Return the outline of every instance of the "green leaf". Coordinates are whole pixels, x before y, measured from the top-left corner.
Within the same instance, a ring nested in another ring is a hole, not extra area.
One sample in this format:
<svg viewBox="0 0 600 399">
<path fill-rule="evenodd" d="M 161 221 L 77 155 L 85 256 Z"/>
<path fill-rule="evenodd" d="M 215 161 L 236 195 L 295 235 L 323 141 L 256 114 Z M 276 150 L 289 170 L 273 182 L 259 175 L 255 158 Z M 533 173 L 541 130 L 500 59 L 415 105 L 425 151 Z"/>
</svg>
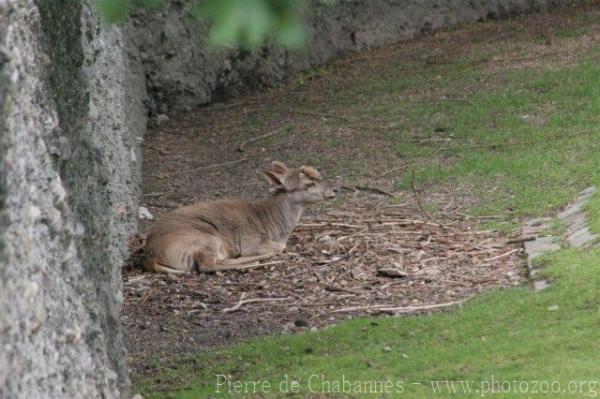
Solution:
<svg viewBox="0 0 600 399">
<path fill-rule="evenodd" d="M 240 39 L 242 43 L 250 47 L 255 47 L 264 42 L 275 21 L 275 16 L 265 0 L 257 0 L 250 2 L 243 2 L 245 10 L 243 24 L 241 32 L 242 36 Z"/>
<path fill-rule="evenodd" d="M 212 45 L 232 46 L 237 42 L 241 35 L 241 28 L 244 16 L 242 10 L 238 7 L 233 6 L 225 7 L 226 3 L 228 6 L 236 1 L 224 1 L 222 10 L 218 14 L 213 17 L 214 21 L 209 36 L 209 43 Z"/>
<path fill-rule="evenodd" d="M 306 38 L 306 34 L 303 21 L 305 0 L 202 0 L 195 5 L 191 14 L 196 18 L 208 18 L 212 23 L 210 30 L 208 42 L 215 46 L 232 46 L 238 44 L 251 48 L 257 47 L 271 37 L 285 46 L 292 48 L 298 48 L 302 46 Z"/>
</svg>

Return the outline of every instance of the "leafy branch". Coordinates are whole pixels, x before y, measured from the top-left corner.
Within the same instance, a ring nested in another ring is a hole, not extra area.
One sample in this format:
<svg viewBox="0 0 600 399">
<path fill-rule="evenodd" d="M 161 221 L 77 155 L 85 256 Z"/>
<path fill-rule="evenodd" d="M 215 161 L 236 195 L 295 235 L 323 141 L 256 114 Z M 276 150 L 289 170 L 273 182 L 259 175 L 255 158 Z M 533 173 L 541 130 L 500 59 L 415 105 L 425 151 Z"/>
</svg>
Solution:
<svg viewBox="0 0 600 399">
<path fill-rule="evenodd" d="M 193 17 L 210 21 L 210 31 L 208 37 L 208 44 L 215 46 L 240 46 L 248 48 L 256 48 L 268 40 L 273 40 L 290 49 L 300 49 L 306 44 L 306 38 L 305 13 L 307 5 L 307 0 L 201 0 L 194 4 L 191 12 Z M 141 7 L 152 9 L 156 9 L 165 5 L 166 0 L 97 0 L 98 10 L 105 20 L 111 23 L 117 23 L 125 21 L 134 7 Z"/>
</svg>

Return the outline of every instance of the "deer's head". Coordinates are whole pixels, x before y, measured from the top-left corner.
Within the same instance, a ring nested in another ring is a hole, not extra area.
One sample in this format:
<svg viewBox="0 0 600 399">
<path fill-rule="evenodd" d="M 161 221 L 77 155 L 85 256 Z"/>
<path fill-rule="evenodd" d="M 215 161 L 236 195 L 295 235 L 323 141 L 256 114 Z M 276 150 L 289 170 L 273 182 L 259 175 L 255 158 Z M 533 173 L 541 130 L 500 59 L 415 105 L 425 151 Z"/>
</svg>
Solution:
<svg viewBox="0 0 600 399">
<path fill-rule="evenodd" d="M 335 190 L 324 180 L 316 169 L 310 166 L 302 166 L 298 168 L 288 168 L 283 162 L 277 161 L 273 161 L 270 167 L 265 171 L 265 175 L 270 183 L 276 190 L 285 192 L 296 202 L 304 204 L 316 203 L 336 197 Z"/>
</svg>

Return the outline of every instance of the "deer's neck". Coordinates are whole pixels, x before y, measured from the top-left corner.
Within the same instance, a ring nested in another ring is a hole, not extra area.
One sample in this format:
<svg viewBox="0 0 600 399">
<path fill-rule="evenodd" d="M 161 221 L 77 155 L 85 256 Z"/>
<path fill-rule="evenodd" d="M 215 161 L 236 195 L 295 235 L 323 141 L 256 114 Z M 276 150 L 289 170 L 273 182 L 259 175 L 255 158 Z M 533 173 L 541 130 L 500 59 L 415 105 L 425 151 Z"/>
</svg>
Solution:
<svg viewBox="0 0 600 399">
<path fill-rule="evenodd" d="M 264 227 L 267 234 L 271 240 L 279 242 L 285 242 L 293 230 L 299 222 L 304 210 L 304 205 L 293 200 L 289 194 L 285 193 L 278 193 L 271 197 L 261 200 L 256 203 L 259 213 L 259 217 Z"/>
</svg>

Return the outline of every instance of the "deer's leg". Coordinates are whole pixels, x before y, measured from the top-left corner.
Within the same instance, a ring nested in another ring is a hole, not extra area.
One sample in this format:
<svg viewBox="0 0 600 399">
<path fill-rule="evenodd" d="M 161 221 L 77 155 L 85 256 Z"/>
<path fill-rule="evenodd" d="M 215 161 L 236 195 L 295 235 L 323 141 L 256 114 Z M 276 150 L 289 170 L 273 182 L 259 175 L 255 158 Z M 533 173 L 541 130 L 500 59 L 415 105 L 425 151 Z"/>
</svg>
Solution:
<svg viewBox="0 0 600 399">
<path fill-rule="evenodd" d="M 240 266 L 263 260 L 269 259 L 283 251 L 286 245 L 270 240 L 265 240 L 260 243 L 259 248 L 258 255 L 244 255 L 237 258 L 229 258 L 227 253 L 220 242 L 215 244 L 214 248 L 209 252 L 205 251 L 196 255 L 195 259 L 199 272 L 208 272 L 239 269 Z"/>
<path fill-rule="evenodd" d="M 179 275 L 185 274 L 188 273 L 184 270 L 175 269 L 170 267 L 161 265 L 157 263 L 156 262 L 153 268 L 155 272 L 160 273 L 174 274 Z"/>
<path fill-rule="evenodd" d="M 188 272 L 187 270 L 178 269 L 159 261 L 153 257 L 147 257 L 144 265 L 146 270 L 151 272 L 160 273 L 176 274 L 179 275 L 184 274 Z"/>
<path fill-rule="evenodd" d="M 262 239 L 259 241 L 251 241 L 248 243 L 243 244 L 240 253 L 240 257 L 248 257 L 264 255 L 270 255 L 282 253 L 286 246 L 285 242 L 282 243 L 268 239 Z"/>
<path fill-rule="evenodd" d="M 221 261 L 226 258 L 227 255 L 218 241 L 213 241 L 211 246 L 207 248 L 199 248 L 194 257 L 194 262 L 199 272 L 212 272 L 222 270 L 218 266 Z"/>
<path fill-rule="evenodd" d="M 177 230 L 173 231 L 169 231 L 164 234 L 150 234 L 148 238 L 146 250 L 147 251 L 146 264 L 146 269 L 159 273 L 182 274 L 190 272 L 194 269 L 195 253 L 205 250 L 212 243 L 204 236 L 193 230 Z"/>
<path fill-rule="evenodd" d="M 265 240 L 262 244 L 261 246 L 265 252 L 270 253 L 279 254 L 283 252 L 286 247 L 286 243 L 283 243 L 271 240 Z"/>
<path fill-rule="evenodd" d="M 265 255 L 249 256 L 245 257 L 233 258 L 224 259 L 216 263 L 215 258 L 208 260 L 204 257 L 198 261 L 198 270 L 201 272 L 210 272 L 239 269 L 241 265 L 249 264 L 257 261 L 264 260 L 272 258 L 275 254 L 263 254 Z"/>
<path fill-rule="evenodd" d="M 257 261 L 269 259 L 273 257 L 276 253 L 270 253 L 266 254 L 252 256 L 244 256 L 236 258 L 232 258 L 226 259 L 220 262 L 220 264 L 225 265 L 238 265 L 255 262 Z"/>
</svg>

